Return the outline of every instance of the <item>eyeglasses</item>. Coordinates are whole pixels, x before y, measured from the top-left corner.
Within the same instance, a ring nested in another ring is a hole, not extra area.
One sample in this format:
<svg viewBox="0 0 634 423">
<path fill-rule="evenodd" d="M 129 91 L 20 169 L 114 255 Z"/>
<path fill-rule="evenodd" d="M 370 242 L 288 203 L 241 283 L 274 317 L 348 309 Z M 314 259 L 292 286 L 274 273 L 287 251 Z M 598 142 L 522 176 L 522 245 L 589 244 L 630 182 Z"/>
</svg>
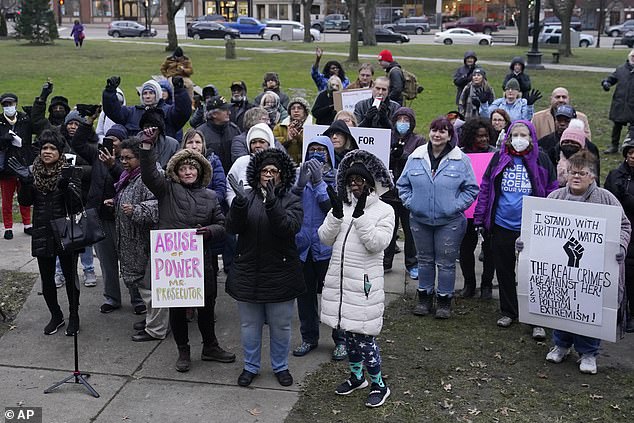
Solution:
<svg viewBox="0 0 634 423">
<path fill-rule="evenodd" d="M 494 122 L 505 122 L 507 121 L 503 118 L 492 118 L 491 121 Z"/>
<path fill-rule="evenodd" d="M 590 174 L 589 173 L 588 171 L 587 171 L 568 171 L 568 175 L 573 177 L 576 176 L 584 177 Z"/>
<path fill-rule="evenodd" d="M 350 185 L 354 184 L 358 186 L 364 185 L 366 181 L 365 178 L 361 177 L 362 176 L 352 175 L 354 176 L 350 176 L 347 180 L 347 184 Z"/>
<path fill-rule="evenodd" d="M 269 175 L 274 176 L 278 175 L 280 172 L 279 170 L 274 168 L 273 169 L 269 169 L 263 168 L 265 169 L 261 169 L 260 174 L 261 176 L 265 176 Z"/>
<path fill-rule="evenodd" d="M 319 147 L 311 147 L 307 150 L 310 152 L 325 152 L 327 151 L 326 147 L 322 147 L 318 146 Z"/>
</svg>

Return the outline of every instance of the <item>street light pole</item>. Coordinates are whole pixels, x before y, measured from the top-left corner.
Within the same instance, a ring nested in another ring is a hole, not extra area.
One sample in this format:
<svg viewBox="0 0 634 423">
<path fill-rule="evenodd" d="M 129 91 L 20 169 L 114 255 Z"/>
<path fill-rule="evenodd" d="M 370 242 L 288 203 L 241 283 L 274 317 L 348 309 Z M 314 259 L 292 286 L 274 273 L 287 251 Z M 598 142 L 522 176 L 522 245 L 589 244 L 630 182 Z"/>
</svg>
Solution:
<svg viewBox="0 0 634 423">
<path fill-rule="evenodd" d="M 541 29 L 540 22 L 540 14 L 541 0 L 535 0 L 535 10 L 533 26 L 533 32 L 531 50 L 527 54 L 527 63 L 526 67 L 530 69 L 534 69 L 541 70 L 545 69 L 542 63 L 542 54 L 539 50 L 538 45 L 540 29 Z"/>
</svg>

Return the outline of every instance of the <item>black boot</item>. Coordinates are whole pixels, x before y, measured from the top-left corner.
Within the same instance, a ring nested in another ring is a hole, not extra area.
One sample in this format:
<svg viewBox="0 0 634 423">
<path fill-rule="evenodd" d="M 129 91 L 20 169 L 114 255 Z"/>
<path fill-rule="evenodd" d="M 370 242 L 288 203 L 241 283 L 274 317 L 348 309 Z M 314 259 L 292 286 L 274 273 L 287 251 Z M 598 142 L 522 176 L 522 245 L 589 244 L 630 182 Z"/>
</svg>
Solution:
<svg viewBox="0 0 634 423">
<path fill-rule="evenodd" d="M 435 318 L 440 319 L 446 319 L 450 318 L 451 314 L 451 297 L 447 295 L 437 295 L 437 306 L 435 316 Z"/>
<path fill-rule="evenodd" d="M 429 294 L 425 291 L 418 290 L 418 302 L 412 311 L 413 314 L 420 316 L 424 316 L 429 314 L 432 312 L 434 295 L 433 293 Z"/>
<path fill-rule="evenodd" d="M 185 372 L 189 371 L 191 362 L 190 347 L 189 345 L 179 345 L 178 348 L 179 356 L 176 362 L 175 367 L 178 372 Z"/>
<path fill-rule="evenodd" d="M 73 312 L 69 317 L 68 321 L 68 325 L 65 332 L 66 336 L 72 336 L 79 333 L 79 316 L 77 312 Z"/>
<path fill-rule="evenodd" d="M 482 286 L 481 289 L 480 298 L 483 300 L 488 300 L 492 299 L 492 287 L 490 286 Z"/>
<path fill-rule="evenodd" d="M 457 294 L 459 297 L 464 298 L 471 298 L 475 296 L 476 287 L 475 282 L 475 280 L 473 283 L 465 281 L 465 283 L 464 288 L 460 290 Z"/>
<path fill-rule="evenodd" d="M 203 348 L 201 356 L 201 360 L 206 361 L 216 361 L 224 363 L 230 363 L 234 362 L 236 358 L 235 354 L 228 352 L 223 349 L 216 343 L 211 343 L 209 344 L 203 344 Z"/>
</svg>

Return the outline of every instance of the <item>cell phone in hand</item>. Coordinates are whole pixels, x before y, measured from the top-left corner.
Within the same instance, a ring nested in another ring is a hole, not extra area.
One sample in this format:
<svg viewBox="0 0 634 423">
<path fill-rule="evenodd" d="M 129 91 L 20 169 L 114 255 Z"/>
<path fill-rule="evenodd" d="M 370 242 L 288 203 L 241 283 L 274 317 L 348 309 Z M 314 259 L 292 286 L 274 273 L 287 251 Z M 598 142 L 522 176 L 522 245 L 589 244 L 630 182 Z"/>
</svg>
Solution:
<svg viewBox="0 0 634 423">
<path fill-rule="evenodd" d="M 382 98 L 380 97 L 376 97 L 373 102 L 372 107 L 374 107 L 378 109 L 380 107 L 382 100 Z"/>
<path fill-rule="evenodd" d="M 76 107 L 77 110 L 82 117 L 91 116 L 95 115 L 97 111 L 100 106 L 99 105 L 83 104 L 77 104 Z"/>
<path fill-rule="evenodd" d="M 109 137 L 104 137 L 102 142 L 103 143 L 98 146 L 100 151 L 101 150 L 107 150 L 112 156 L 113 152 L 113 139 Z"/>
</svg>

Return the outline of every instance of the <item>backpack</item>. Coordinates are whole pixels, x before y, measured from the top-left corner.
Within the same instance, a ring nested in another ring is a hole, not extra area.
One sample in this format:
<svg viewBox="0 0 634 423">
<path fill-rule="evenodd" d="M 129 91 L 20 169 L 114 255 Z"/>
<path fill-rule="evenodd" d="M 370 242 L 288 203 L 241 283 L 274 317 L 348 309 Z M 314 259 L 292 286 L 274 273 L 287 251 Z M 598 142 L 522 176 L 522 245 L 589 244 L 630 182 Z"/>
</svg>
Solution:
<svg viewBox="0 0 634 423">
<path fill-rule="evenodd" d="M 402 95 L 405 100 L 413 100 L 418 97 L 416 96 L 424 91 L 424 87 L 418 84 L 416 76 L 412 73 L 406 70 L 401 67 L 400 69 L 403 76 L 404 81 Z M 391 72 L 394 69 L 396 69 L 396 67 L 389 71 Z"/>
</svg>

